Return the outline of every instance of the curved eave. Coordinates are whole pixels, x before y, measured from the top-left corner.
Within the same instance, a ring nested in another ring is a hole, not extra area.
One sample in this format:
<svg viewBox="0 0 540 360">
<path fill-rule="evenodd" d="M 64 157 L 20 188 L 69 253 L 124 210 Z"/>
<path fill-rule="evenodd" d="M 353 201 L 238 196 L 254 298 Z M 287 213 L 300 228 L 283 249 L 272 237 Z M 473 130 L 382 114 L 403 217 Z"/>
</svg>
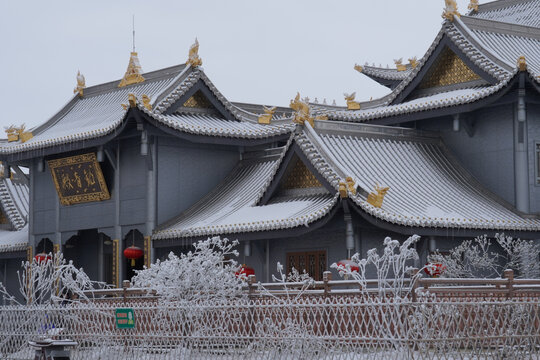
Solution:
<svg viewBox="0 0 540 360">
<path fill-rule="evenodd" d="M 26 150 L 9 153 L 0 154 L 0 160 L 11 162 L 17 162 L 39 157 L 79 150 L 103 145 L 111 141 L 120 135 L 124 130 L 129 120 L 141 121 L 145 121 L 158 128 L 168 134 L 196 143 L 207 143 L 231 145 L 255 145 L 288 139 L 293 130 L 293 126 L 283 126 L 282 131 L 267 134 L 263 133 L 259 134 L 241 134 L 237 136 L 227 134 L 221 135 L 208 135 L 185 132 L 166 125 L 155 118 L 160 115 L 154 115 L 150 112 L 142 107 L 128 109 L 125 113 L 122 119 L 113 126 L 103 130 L 103 134 L 84 134 L 85 136 L 61 139 L 40 144 L 36 144 L 36 147 Z"/>
<path fill-rule="evenodd" d="M 332 219 L 339 209 L 341 203 L 336 196 L 336 200 L 329 210 L 322 216 L 310 222 L 294 226 L 279 228 L 267 228 L 259 230 L 241 231 L 233 232 L 226 230 L 222 232 L 216 231 L 194 236 L 176 236 L 172 235 L 168 237 L 160 236 L 159 233 L 152 235 L 153 245 L 155 248 L 164 247 L 183 245 L 187 242 L 193 242 L 217 235 L 231 239 L 237 239 L 241 241 L 248 240 L 260 240 L 280 238 L 300 236 L 313 231 L 323 226 Z"/>
<path fill-rule="evenodd" d="M 353 201 L 348 200 L 349 205 L 365 220 L 372 225 L 378 228 L 409 236 L 411 235 L 432 236 L 472 237 L 479 236 L 487 234 L 489 236 L 496 233 L 504 233 L 511 236 L 526 238 L 534 238 L 538 237 L 538 230 L 529 230 L 509 229 L 493 227 L 478 227 L 474 228 L 465 226 L 436 226 L 428 225 L 424 226 L 412 225 L 408 225 L 393 223 L 383 218 L 372 215 Z"/>
<path fill-rule="evenodd" d="M 498 85 L 495 90 L 466 102 L 460 101 L 457 99 L 441 99 L 440 101 L 429 103 L 416 107 L 409 106 L 405 103 L 400 105 L 394 105 L 394 109 L 388 108 L 387 114 L 382 112 L 376 113 L 379 108 L 368 109 L 373 111 L 374 114 L 361 117 L 351 111 L 350 114 L 344 111 L 343 115 L 328 113 L 329 119 L 339 121 L 362 122 L 368 122 L 372 124 L 383 125 L 393 125 L 413 121 L 426 119 L 469 112 L 491 105 L 508 93 L 511 88 L 515 85 L 519 78 L 519 71 L 508 80 Z"/>
</svg>

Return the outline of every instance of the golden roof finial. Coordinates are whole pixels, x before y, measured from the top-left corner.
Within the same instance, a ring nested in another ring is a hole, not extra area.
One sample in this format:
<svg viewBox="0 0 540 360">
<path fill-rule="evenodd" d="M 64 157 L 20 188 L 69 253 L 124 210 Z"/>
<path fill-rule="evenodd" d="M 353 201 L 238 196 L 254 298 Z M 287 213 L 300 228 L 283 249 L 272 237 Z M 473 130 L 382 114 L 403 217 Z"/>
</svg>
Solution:
<svg viewBox="0 0 540 360">
<path fill-rule="evenodd" d="M 479 2 L 479 0 L 470 0 L 470 2 L 467 8 L 473 12 L 478 12 Z"/>
<path fill-rule="evenodd" d="M 445 0 L 445 7 L 443 10 L 442 17 L 447 20 L 452 21 L 454 20 L 454 16 L 460 17 L 461 16 L 459 12 L 458 13 L 458 8 L 457 4 L 455 0 Z"/>
<path fill-rule="evenodd" d="M 412 69 L 415 69 L 418 65 L 418 61 L 416 57 L 413 57 L 408 59 L 410 65 Z"/>
<path fill-rule="evenodd" d="M 141 68 L 137 53 L 133 51 L 130 56 L 130 60 L 125 74 L 123 78 L 117 87 L 126 87 L 124 86 L 140 83 L 146 81 L 142 75 L 142 68 Z"/>
<path fill-rule="evenodd" d="M 354 69 L 359 72 L 362 73 L 363 69 L 363 67 L 361 65 L 355 64 Z"/>
<path fill-rule="evenodd" d="M 354 92 L 351 94 L 344 93 L 345 100 L 346 100 L 348 110 L 360 110 L 361 107 L 359 102 L 355 101 L 354 101 L 356 94 L 356 92 Z"/>
<path fill-rule="evenodd" d="M 271 120 L 276 109 L 276 107 L 269 107 L 263 106 L 264 114 L 259 115 L 258 119 L 258 123 L 261 124 L 270 124 L 271 122 Z"/>
<path fill-rule="evenodd" d="M 199 44 L 197 38 L 196 38 L 194 43 L 190 46 L 189 52 L 188 59 L 186 63 L 187 65 L 191 65 L 193 67 L 197 67 L 202 65 L 202 59 L 198 56 Z"/>
<path fill-rule="evenodd" d="M 518 65 L 519 71 L 527 71 L 527 64 L 525 56 L 520 56 L 518 60 Z"/>
<path fill-rule="evenodd" d="M 78 94 L 81 98 L 83 95 L 83 90 L 86 86 L 85 85 L 85 77 L 78 71 L 76 78 L 77 80 L 77 84 L 76 88 L 74 88 L 73 92 Z"/>
<path fill-rule="evenodd" d="M 390 188 L 388 187 L 382 187 L 377 183 L 375 187 L 375 189 L 376 193 L 372 192 L 368 195 L 367 202 L 373 206 L 379 208 L 383 207 L 382 206 L 383 200 L 386 194 Z"/>
</svg>

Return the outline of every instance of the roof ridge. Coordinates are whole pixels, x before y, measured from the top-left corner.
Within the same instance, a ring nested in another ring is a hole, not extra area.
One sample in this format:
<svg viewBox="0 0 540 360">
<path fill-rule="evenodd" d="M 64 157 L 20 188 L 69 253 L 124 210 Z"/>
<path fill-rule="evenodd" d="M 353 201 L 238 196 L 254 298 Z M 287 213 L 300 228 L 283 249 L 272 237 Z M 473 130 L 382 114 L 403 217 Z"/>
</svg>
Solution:
<svg viewBox="0 0 540 360">
<path fill-rule="evenodd" d="M 481 18 L 467 15 L 464 15 L 459 19 L 470 28 L 476 30 L 493 32 L 517 36 L 524 37 L 531 37 L 526 35 L 532 35 L 532 37 L 536 38 L 540 39 L 540 28 L 538 27 L 497 20 Z M 491 24 L 495 25 L 490 27 Z"/>
</svg>

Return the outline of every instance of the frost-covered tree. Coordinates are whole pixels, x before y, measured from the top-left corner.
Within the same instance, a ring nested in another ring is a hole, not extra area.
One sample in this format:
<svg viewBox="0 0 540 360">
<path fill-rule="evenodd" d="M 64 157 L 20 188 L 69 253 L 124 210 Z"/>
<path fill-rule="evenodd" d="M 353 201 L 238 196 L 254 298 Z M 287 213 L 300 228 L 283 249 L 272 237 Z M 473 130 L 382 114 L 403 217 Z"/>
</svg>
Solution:
<svg viewBox="0 0 540 360">
<path fill-rule="evenodd" d="M 367 293 L 368 285 L 368 273 L 376 273 L 376 287 L 379 296 L 391 294 L 396 298 L 405 297 L 410 293 L 411 285 L 420 277 L 420 272 L 411 276 L 410 274 L 413 262 L 419 258 L 414 246 L 420 237 L 415 235 L 405 240 L 401 245 L 398 240 L 394 240 L 389 237 L 385 238 L 383 243 L 384 247 L 380 255 L 376 248 L 368 250 L 366 258 L 361 258 L 361 255 L 357 253 L 351 257 L 352 262 L 358 264 L 359 270 L 352 270 L 350 265 L 344 266 L 334 263 L 330 267 L 337 269 L 340 275 L 358 281 L 363 291 Z"/>
<path fill-rule="evenodd" d="M 158 261 L 149 268 L 137 271 L 132 280 L 133 287 L 145 288 L 160 296 L 163 301 L 186 302 L 208 302 L 212 304 L 224 303 L 234 297 L 243 295 L 242 288 L 245 275 L 237 274 L 240 265 L 232 257 L 238 256 L 238 252 L 233 248 L 238 244 L 238 240 L 230 241 L 226 238 L 214 237 L 195 243 L 193 251 L 178 256 L 171 252 L 166 260 Z"/>
<path fill-rule="evenodd" d="M 104 283 L 93 281 L 87 275 L 82 268 L 79 269 L 74 266 L 72 261 L 67 262 L 62 253 L 48 254 L 45 259 L 41 260 L 34 259 L 22 262 L 22 269 L 17 271 L 17 275 L 19 284 L 19 290 L 25 304 L 30 304 L 39 305 L 70 302 L 88 298 L 85 292 L 90 291 L 96 288 L 105 286 Z M 15 303 L 19 304 L 14 295 L 9 293 L 3 284 L 0 283 L 0 293 L 7 299 Z"/>
<path fill-rule="evenodd" d="M 444 270 L 441 276 L 449 278 L 464 278 L 483 277 L 487 278 L 500 277 L 505 269 L 511 269 L 515 271 L 517 277 L 526 278 L 536 278 L 540 277 L 540 264 L 538 260 L 540 253 L 540 245 L 532 241 L 518 239 L 502 234 L 496 234 L 493 240 L 489 238 L 485 235 L 477 237 L 473 240 L 466 240 L 456 247 L 450 250 L 448 254 L 442 254 L 438 252 L 429 256 L 428 260 L 432 263 L 439 263 L 443 265 Z M 496 243 L 503 251 L 502 253 L 495 248 Z"/>
</svg>

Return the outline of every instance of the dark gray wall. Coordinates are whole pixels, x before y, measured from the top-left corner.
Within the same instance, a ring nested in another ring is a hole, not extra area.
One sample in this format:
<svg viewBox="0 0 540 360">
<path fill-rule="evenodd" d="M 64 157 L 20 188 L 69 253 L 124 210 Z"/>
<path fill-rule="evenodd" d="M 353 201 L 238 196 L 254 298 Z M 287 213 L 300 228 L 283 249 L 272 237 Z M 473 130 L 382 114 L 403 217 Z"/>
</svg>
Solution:
<svg viewBox="0 0 540 360">
<path fill-rule="evenodd" d="M 0 259 L 0 283 L 4 283 L 4 287 L 5 286 L 8 293 L 13 296 L 20 302 L 22 301 L 22 296 L 19 290 L 19 284 L 17 275 L 17 271 L 21 271 L 21 263 L 27 259 L 24 257 L 16 257 L 14 258 L 4 259 Z M 7 305 L 10 303 L 4 301 L 3 296 L 0 295 L 0 305 Z M 7 269 L 6 273 L 3 272 Z"/>
<path fill-rule="evenodd" d="M 29 217 L 33 220 L 33 233 L 35 234 L 52 233 L 56 231 L 56 204 L 58 197 L 54 186 L 49 168 L 46 166 L 44 172 L 38 172 L 35 166 L 29 170 L 33 172 L 35 179 L 35 191 L 31 195 L 34 200 L 34 208 L 33 206 L 34 215 Z"/>
<path fill-rule="evenodd" d="M 160 138 L 158 142 L 158 167 L 157 224 L 160 224 L 178 215 L 199 200 L 223 180 L 239 161 L 239 150 L 236 146 L 222 147 L 207 145 L 193 144 L 173 138 Z"/>
<path fill-rule="evenodd" d="M 536 144 L 540 144 L 540 105 L 531 104 L 527 104 L 528 142 L 528 152 L 529 174 L 529 179 L 530 209 L 531 213 L 540 213 L 540 185 L 536 184 L 537 165 L 536 152 Z"/>
<path fill-rule="evenodd" d="M 512 105 L 503 105 L 482 109 L 470 114 L 475 120 L 474 136 L 470 138 L 462 125 L 459 132 L 455 132 L 452 127 L 453 123 L 451 118 L 430 119 L 421 123 L 419 127 L 426 130 L 439 131 L 444 141 L 463 166 L 488 189 L 510 203 L 515 205 L 514 184 L 514 150 L 513 129 L 514 113 Z"/>
</svg>

